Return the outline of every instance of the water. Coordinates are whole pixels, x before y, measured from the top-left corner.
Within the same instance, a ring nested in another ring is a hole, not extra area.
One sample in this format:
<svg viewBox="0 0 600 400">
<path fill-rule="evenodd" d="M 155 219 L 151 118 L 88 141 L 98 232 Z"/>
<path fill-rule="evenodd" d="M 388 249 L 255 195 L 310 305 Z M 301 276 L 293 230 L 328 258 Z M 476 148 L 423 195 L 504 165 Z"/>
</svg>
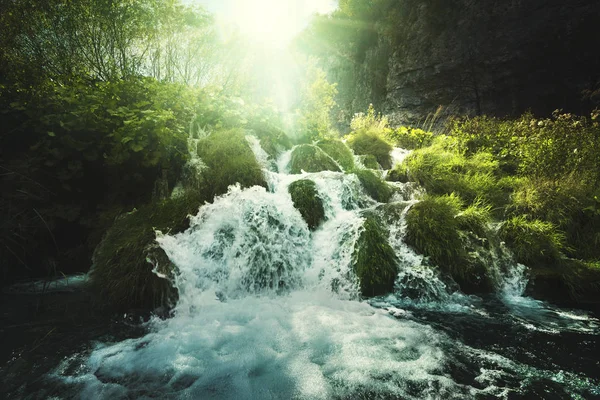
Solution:
<svg viewBox="0 0 600 400">
<path fill-rule="evenodd" d="M 483 298 L 461 294 L 454 283 L 439 275 L 435 267 L 403 243 L 406 211 L 417 201 L 409 185 L 398 184 L 393 213 L 386 213 L 391 245 L 398 257 L 398 277 L 393 294 L 361 302 L 358 282 L 352 270 L 352 256 L 363 226 L 365 209 L 381 214 L 382 206 L 366 196 L 355 176 L 332 172 L 292 175 L 286 174 L 291 152 L 284 153 L 277 161 L 267 160 L 256 140 L 248 139 L 264 167 L 269 189 L 235 187 L 193 216 L 190 229 L 177 235 L 157 234 L 157 241 L 179 269 L 174 283 L 180 298 L 169 319 L 154 317 L 139 326 L 145 332 L 60 347 L 43 375 L 36 377 L 43 385 L 15 385 L 12 398 L 88 398 L 311 399 L 600 398 L 600 365 L 596 357 L 600 322 L 593 314 L 574 310 L 563 310 L 523 296 L 527 268 L 519 265 L 503 265 L 502 248 L 491 260 L 496 263 L 498 294 Z M 313 179 L 323 199 L 327 219 L 317 231 L 311 233 L 294 206 L 286 188 L 297 179 Z"/>
</svg>

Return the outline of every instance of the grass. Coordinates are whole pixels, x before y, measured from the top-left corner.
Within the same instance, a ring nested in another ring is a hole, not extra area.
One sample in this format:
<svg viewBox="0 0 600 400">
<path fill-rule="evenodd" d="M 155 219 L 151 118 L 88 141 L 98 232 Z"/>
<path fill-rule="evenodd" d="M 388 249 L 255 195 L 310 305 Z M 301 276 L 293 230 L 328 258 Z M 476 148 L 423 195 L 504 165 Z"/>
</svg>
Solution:
<svg viewBox="0 0 600 400">
<path fill-rule="evenodd" d="M 393 191 L 389 185 L 384 181 L 381 178 L 378 174 L 370 170 L 355 170 L 354 172 L 357 176 L 363 187 L 367 193 L 375 200 L 382 203 L 385 203 L 389 202 L 393 194 Z"/>
<path fill-rule="evenodd" d="M 390 154 L 393 148 L 383 137 L 383 135 L 374 129 L 367 130 L 363 129 L 349 135 L 347 142 L 350 148 L 358 155 L 371 155 L 375 157 L 379 165 L 384 169 L 390 169 L 392 165 L 392 160 Z"/>
<path fill-rule="evenodd" d="M 158 264 L 158 272 L 171 277 L 174 273 L 173 266 L 162 249 L 155 243 L 155 230 L 173 233 L 181 232 L 189 227 L 188 215 L 196 213 L 201 205 L 210 198 L 205 194 L 197 193 L 188 193 L 182 197 L 149 204 L 131 212 L 118 217 L 94 252 L 91 282 L 94 291 L 99 294 L 103 304 L 119 309 L 147 308 L 148 309 L 166 305 L 174 301 L 177 294 L 168 280 L 160 278 L 152 272 L 153 266 L 148 260 Z"/>
<path fill-rule="evenodd" d="M 363 296 L 368 297 L 386 294 L 392 291 L 397 274 L 397 260 L 394 252 L 388 242 L 388 233 L 378 219 L 373 215 L 367 215 L 363 226 L 363 230 L 358 240 L 353 257 L 353 268 L 360 282 L 361 292 Z"/>
<path fill-rule="evenodd" d="M 212 197 L 226 193 L 229 186 L 238 183 L 243 187 L 251 187 L 256 185 L 267 187 L 261 168 L 245 139 L 245 135 L 242 130 L 231 130 L 227 131 L 217 131 L 198 143 L 197 153 L 208 168 L 202 172 Z"/>
<path fill-rule="evenodd" d="M 295 148 L 292 153 L 290 165 L 290 172 L 293 174 L 299 174 L 303 171 L 308 172 L 319 172 L 328 170 L 329 171 L 341 172 L 339 167 L 332 157 L 331 157 L 320 148 L 314 145 L 306 144 L 302 144 Z"/>
<path fill-rule="evenodd" d="M 316 145 L 338 163 L 342 167 L 345 172 L 350 171 L 354 169 L 354 157 L 351 151 L 346 144 L 344 144 L 341 140 L 333 139 L 324 139 L 319 141 Z"/>
<path fill-rule="evenodd" d="M 321 223 L 325 220 L 325 214 L 322 199 L 320 198 L 314 182 L 310 180 L 300 180 L 294 182 L 289 186 L 288 190 L 292 198 L 295 208 L 298 209 L 303 218 L 306 222 L 310 230 L 316 230 Z"/>
</svg>

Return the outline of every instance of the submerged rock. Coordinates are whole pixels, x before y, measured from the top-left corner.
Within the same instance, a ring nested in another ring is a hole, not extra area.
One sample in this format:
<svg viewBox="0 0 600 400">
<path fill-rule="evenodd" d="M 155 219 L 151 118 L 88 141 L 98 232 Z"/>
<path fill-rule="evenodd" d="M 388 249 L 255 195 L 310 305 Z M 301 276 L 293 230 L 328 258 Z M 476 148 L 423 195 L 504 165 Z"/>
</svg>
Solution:
<svg viewBox="0 0 600 400">
<path fill-rule="evenodd" d="M 390 144 L 386 141 L 375 131 L 371 131 L 361 130 L 350 135 L 348 139 L 348 144 L 355 154 L 359 155 L 372 156 L 376 159 L 378 164 L 384 169 L 390 169 L 392 165 L 392 159 L 390 154 L 393 148 Z"/>
<path fill-rule="evenodd" d="M 375 200 L 379 202 L 385 203 L 389 201 L 392 196 L 393 192 L 392 188 L 384 181 L 374 172 L 370 170 L 358 170 L 354 172 L 357 176 L 366 192 Z"/>
<path fill-rule="evenodd" d="M 353 256 L 353 268 L 360 282 L 360 286 L 362 295 L 367 297 L 381 295 L 392 292 L 397 274 L 397 258 L 392 248 L 388 242 L 388 233 L 377 217 L 371 214 L 367 215 L 363 226 L 363 230 L 358 239 Z"/>
<path fill-rule="evenodd" d="M 293 151 L 291 156 L 290 171 L 293 174 L 299 174 L 303 171 L 308 172 L 313 172 L 330 171 L 341 172 L 339 167 L 333 159 L 319 147 L 307 144 L 303 144 L 296 147 Z"/>
<path fill-rule="evenodd" d="M 295 207 L 300 213 L 308 225 L 309 229 L 314 231 L 325 219 L 325 214 L 322 199 L 320 198 L 314 182 L 310 180 L 300 180 L 292 183 L 288 189 Z"/>
</svg>

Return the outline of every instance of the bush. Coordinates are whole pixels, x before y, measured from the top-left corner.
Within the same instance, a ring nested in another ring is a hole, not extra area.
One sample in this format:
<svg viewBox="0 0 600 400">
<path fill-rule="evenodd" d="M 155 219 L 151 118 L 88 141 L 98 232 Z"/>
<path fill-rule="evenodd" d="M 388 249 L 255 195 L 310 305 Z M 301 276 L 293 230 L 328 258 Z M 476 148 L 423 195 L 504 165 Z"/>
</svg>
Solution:
<svg viewBox="0 0 600 400">
<path fill-rule="evenodd" d="M 354 156 L 349 148 L 342 141 L 335 139 L 324 139 L 319 141 L 316 145 L 326 153 L 340 165 L 345 172 L 351 171 L 354 167 Z"/>
<path fill-rule="evenodd" d="M 363 230 L 357 242 L 353 256 L 353 268 L 359 280 L 362 295 L 367 297 L 381 295 L 392 292 L 397 274 L 397 260 L 394 252 L 388 242 L 388 233 L 374 215 L 367 215 L 363 226 Z"/>
<path fill-rule="evenodd" d="M 261 186 L 267 187 L 261 168 L 247 142 L 243 130 L 232 130 L 228 131 L 218 131 L 198 142 L 198 154 L 208 168 L 203 170 L 203 175 L 211 192 L 211 197 L 226 193 L 229 186 L 238 183 L 243 187 Z"/>
<path fill-rule="evenodd" d="M 462 212 L 462 202 L 456 195 L 446 195 L 444 196 L 429 196 L 413 206 L 408 212 L 406 218 L 407 224 L 406 243 L 413 247 L 418 252 L 425 255 L 444 272 L 451 276 L 464 292 L 468 293 L 485 292 L 492 290 L 494 285 L 486 264 L 481 262 L 478 258 L 470 256 L 469 250 L 476 243 L 481 242 L 477 236 L 480 234 L 487 239 L 487 226 L 488 218 L 486 209 L 475 206 Z"/>
<path fill-rule="evenodd" d="M 375 130 L 361 130 L 351 134 L 348 138 L 347 142 L 350 148 L 358 155 L 370 155 L 374 156 L 383 169 L 391 169 L 392 161 L 390 154 L 393 148 L 388 142 L 383 139 L 382 134 Z"/>
<path fill-rule="evenodd" d="M 429 146 L 432 144 L 434 136 L 432 132 L 425 131 L 421 129 L 402 126 L 392 131 L 387 135 L 395 145 L 395 146 L 407 149 L 417 149 Z"/>
<path fill-rule="evenodd" d="M 300 180 L 292 183 L 288 189 L 295 207 L 300 213 L 308 225 L 309 229 L 314 231 L 325 219 L 325 213 L 322 200 L 319 196 L 315 183 L 309 180 Z"/>
<path fill-rule="evenodd" d="M 335 161 L 331 157 L 318 147 L 310 144 L 304 144 L 296 147 L 292 152 L 290 166 L 290 172 L 293 174 L 299 174 L 302 170 L 306 172 L 311 172 L 330 171 L 341 172 L 339 167 Z"/>
<path fill-rule="evenodd" d="M 356 170 L 354 173 L 356 174 L 363 187 L 368 194 L 375 200 L 382 203 L 387 203 L 391 199 L 393 192 L 389 185 L 384 181 L 374 172 L 370 170 Z"/>
<path fill-rule="evenodd" d="M 561 257 L 561 253 L 564 248 L 565 238 L 564 233 L 560 231 L 551 223 L 538 220 L 528 220 L 523 216 L 518 216 L 510 219 L 502 224 L 499 234 L 502 239 L 514 253 L 518 262 L 531 266 L 557 265 Z"/>
<path fill-rule="evenodd" d="M 112 226 L 94 252 L 93 265 L 90 275 L 92 288 L 99 294 L 102 304 L 121 309 L 144 308 L 148 309 L 171 304 L 177 294 L 168 279 L 160 278 L 152 272 L 153 264 L 157 265 L 158 272 L 169 277 L 173 276 L 173 266 L 164 252 L 155 242 L 155 229 L 173 234 L 183 231 L 189 227 L 188 215 L 196 213 L 201 205 L 209 198 L 207 193 L 189 193 L 182 197 L 149 204 L 117 218 Z"/>
</svg>

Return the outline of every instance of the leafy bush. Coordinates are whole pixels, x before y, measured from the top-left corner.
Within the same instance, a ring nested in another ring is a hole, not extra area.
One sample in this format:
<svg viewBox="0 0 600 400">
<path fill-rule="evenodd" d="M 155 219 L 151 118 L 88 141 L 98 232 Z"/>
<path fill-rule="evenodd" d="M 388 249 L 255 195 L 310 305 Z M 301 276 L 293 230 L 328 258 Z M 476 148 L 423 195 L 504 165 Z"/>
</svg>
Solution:
<svg viewBox="0 0 600 400">
<path fill-rule="evenodd" d="M 505 241 L 508 247 L 514 252 L 518 262 L 528 265 L 535 266 L 554 265 L 560 260 L 562 250 L 564 249 L 565 237 L 564 233 L 560 231 L 551 223 L 538 220 L 528 220 L 523 216 L 518 216 L 510 219 L 502 224 L 499 234 L 501 238 Z"/>
<path fill-rule="evenodd" d="M 395 146 L 407 149 L 417 149 L 429 146 L 432 144 L 434 136 L 432 132 L 425 131 L 421 129 L 402 126 L 388 133 L 388 136 Z"/>
<path fill-rule="evenodd" d="M 181 232 L 189 227 L 188 215 L 196 213 L 201 205 L 209 199 L 206 193 L 189 193 L 182 197 L 149 204 L 117 218 L 94 253 L 94 261 L 90 276 L 92 286 L 99 295 L 102 303 L 119 309 L 150 308 L 171 304 L 177 294 L 168 279 L 158 277 L 152 270 L 156 266 L 158 272 L 171 278 L 174 273 L 173 266 L 164 252 L 155 242 L 155 230 L 173 233 Z"/>
<path fill-rule="evenodd" d="M 363 225 L 363 229 L 357 242 L 353 256 L 353 268 L 360 282 L 361 291 L 362 295 L 367 297 L 381 295 L 388 293 L 392 291 L 397 274 L 397 260 L 394 252 L 388 242 L 388 234 L 385 229 L 375 216 L 371 215 L 367 215 Z"/>
<path fill-rule="evenodd" d="M 309 229 L 314 231 L 325 219 L 325 213 L 322 199 L 320 198 L 314 182 L 310 180 L 300 180 L 292 183 L 288 189 L 295 207 L 300 213 L 308 225 Z"/>
<path fill-rule="evenodd" d="M 299 174 L 303 170 L 306 172 L 332 171 L 341 172 L 339 167 L 335 161 L 331 157 L 318 147 L 314 145 L 304 144 L 296 147 L 293 151 L 291 157 L 290 168 L 291 174 Z"/>
<path fill-rule="evenodd" d="M 353 172 L 357 175 L 357 176 L 366 192 L 375 200 L 382 203 L 387 203 L 393 195 L 393 192 L 389 185 L 384 181 L 374 172 L 370 170 L 357 170 Z"/>
<path fill-rule="evenodd" d="M 384 140 L 382 136 L 378 131 L 372 130 L 360 130 L 349 135 L 347 142 L 350 148 L 358 155 L 370 155 L 374 156 L 383 169 L 390 169 L 392 164 L 390 153 L 393 148 L 388 142 Z"/>
<path fill-rule="evenodd" d="M 220 195 L 226 193 L 229 186 L 239 183 L 243 187 L 251 187 L 257 185 L 265 187 L 267 186 L 260 166 L 246 141 L 242 130 L 231 130 L 227 131 L 219 131 L 198 142 L 198 154 L 208 168 L 202 172 L 208 184 L 212 196 Z"/>
<path fill-rule="evenodd" d="M 351 171 L 354 167 L 354 157 L 350 149 L 342 141 L 335 139 L 324 139 L 319 141 L 316 145 L 320 148 L 339 164 L 346 172 Z"/>
</svg>

